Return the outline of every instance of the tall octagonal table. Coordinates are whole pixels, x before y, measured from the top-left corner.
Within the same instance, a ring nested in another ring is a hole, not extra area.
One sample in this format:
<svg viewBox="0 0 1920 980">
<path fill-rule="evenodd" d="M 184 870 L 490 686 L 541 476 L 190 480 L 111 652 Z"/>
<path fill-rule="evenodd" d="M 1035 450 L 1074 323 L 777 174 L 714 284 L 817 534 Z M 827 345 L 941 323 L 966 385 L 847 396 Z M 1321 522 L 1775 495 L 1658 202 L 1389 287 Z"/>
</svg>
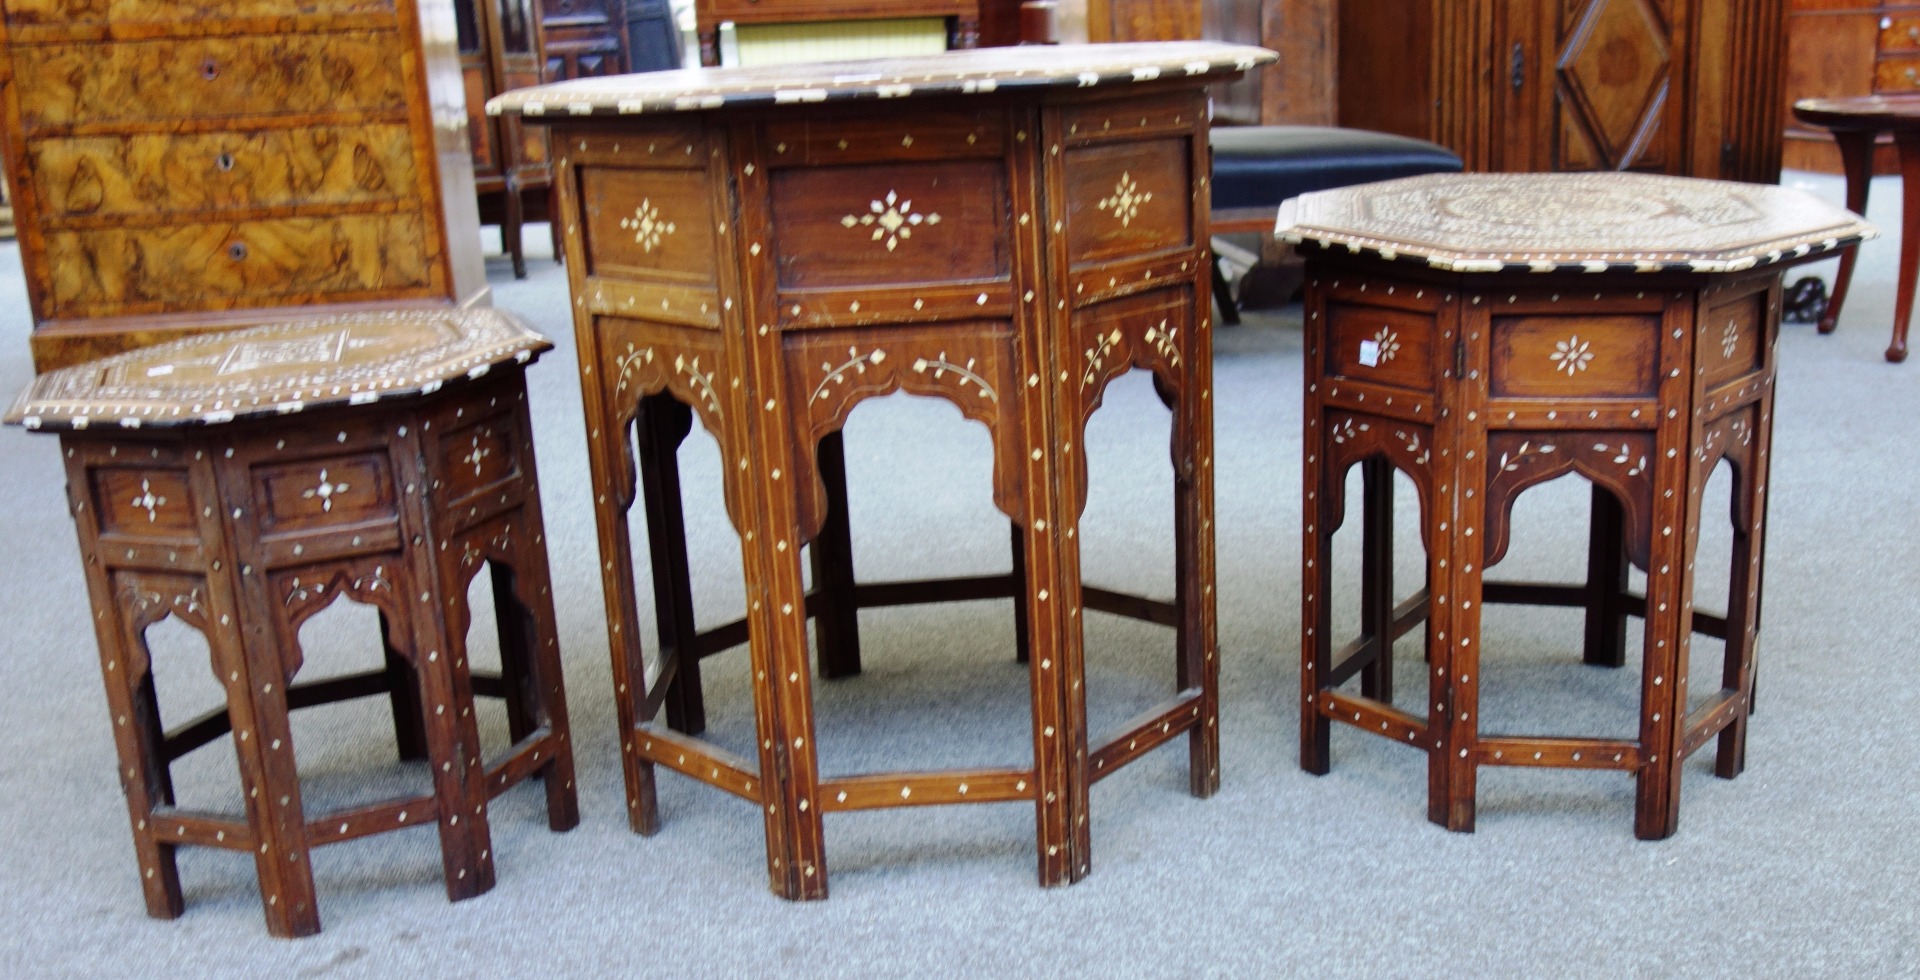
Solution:
<svg viewBox="0 0 1920 980">
<path fill-rule="evenodd" d="M 771 889 L 788 898 L 824 898 L 823 812 L 926 804 L 1032 801 L 1042 884 L 1076 881 L 1090 870 L 1087 790 L 1091 782 L 1166 741 L 1189 736 L 1192 792 L 1210 796 L 1218 782 L 1213 561 L 1206 87 L 1275 58 L 1262 48 L 1185 43 L 982 50 L 911 59 L 754 69 L 703 69 L 571 82 L 508 93 L 487 108 L 551 125 L 581 366 L 631 825 L 642 834 L 658 829 L 653 769 L 663 765 L 758 804 L 764 817 Z M 858 607 L 999 596 L 1013 598 L 1032 690 L 1032 764 L 951 772 L 823 776 L 818 767 L 806 626 L 814 618 L 824 676 L 858 672 Z M 900 390 L 947 399 L 992 432 L 995 502 L 1015 524 L 1012 574 L 920 583 L 854 582 L 839 430 L 859 401 Z M 1147 600 L 1082 585 L 1076 529 L 1086 493 L 1082 430 L 1111 378 L 1145 368 L 1173 412 L 1177 583 L 1173 601 Z M 694 630 L 674 450 L 696 417 L 722 447 L 727 512 L 741 537 L 748 607 L 744 622 Z M 1176 695 L 1106 738 L 1089 743 L 1082 678 L 1082 610 L 1114 612 L 1176 627 Z M 701 739 L 700 656 L 748 642 L 759 751 L 750 761 Z M 649 684 L 640 642 L 626 515 L 636 496 L 636 462 L 645 495 L 663 667 Z M 809 544 L 816 588 L 804 588 L 800 551 Z"/>
<path fill-rule="evenodd" d="M 1730 779 L 1742 770 L 1757 632 L 1781 275 L 1786 266 L 1830 253 L 1874 233 L 1859 217 L 1794 190 L 1611 172 L 1607 174 L 1431 175 L 1305 195 L 1283 206 L 1279 234 L 1307 253 L 1301 767 L 1328 772 L 1330 724 L 1336 720 L 1417 748 L 1429 756 L 1429 818 L 1453 830 L 1472 830 L 1478 767 L 1499 765 L 1620 770 L 1637 777 L 1636 835 L 1657 840 L 1675 831 L 1683 758 L 1718 736 L 1717 774 Z M 1525 737 L 1481 731 L 1482 609 L 1485 601 L 1584 608 L 1586 663 L 1622 667 L 1628 615 L 1645 619 L 1637 738 Z M 1572 472 L 1594 484 L 1587 581 L 1575 584 L 1492 582 L 1483 577 L 1508 552 L 1510 508 L 1522 490 Z M 1693 571 L 1703 486 L 1723 459 L 1732 465 L 1733 564 L 1725 615 L 1695 612 Z M 1358 465 L 1363 482 L 1360 635 L 1336 649 L 1332 633 L 1332 535 L 1344 520 L 1346 474 Z M 1398 598 L 1392 585 L 1392 477 L 1397 468 L 1418 488 L 1426 565 L 1424 587 Z M 1427 708 L 1411 712 L 1393 704 L 1393 641 L 1426 624 Z M 1710 695 L 1688 696 L 1689 642 L 1695 632 L 1726 641 L 1720 687 Z M 1628 562 L 1647 572 L 1644 595 L 1629 591 Z"/>
</svg>

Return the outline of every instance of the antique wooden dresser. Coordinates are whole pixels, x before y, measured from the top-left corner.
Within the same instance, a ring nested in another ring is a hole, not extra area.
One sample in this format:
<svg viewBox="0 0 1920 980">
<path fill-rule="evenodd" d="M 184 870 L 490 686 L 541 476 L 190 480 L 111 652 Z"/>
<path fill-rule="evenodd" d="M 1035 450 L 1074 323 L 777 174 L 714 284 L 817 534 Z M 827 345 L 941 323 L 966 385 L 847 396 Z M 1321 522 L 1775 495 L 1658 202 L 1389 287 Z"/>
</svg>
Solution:
<svg viewBox="0 0 1920 980">
<path fill-rule="evenodd" d="M 278 319 L 293 306 L 336 312 L 378 304 L 467 302 L 484 294 L 453 17 L 448 0 L 309 0 L 301 5 L 256 0 L 0 0 L 0 95 L 4 96 L 6 174 L 15 193 L 22 255 L 34 320 L 33 355 L 41 371 L 188 334 Z"/>
</svg>

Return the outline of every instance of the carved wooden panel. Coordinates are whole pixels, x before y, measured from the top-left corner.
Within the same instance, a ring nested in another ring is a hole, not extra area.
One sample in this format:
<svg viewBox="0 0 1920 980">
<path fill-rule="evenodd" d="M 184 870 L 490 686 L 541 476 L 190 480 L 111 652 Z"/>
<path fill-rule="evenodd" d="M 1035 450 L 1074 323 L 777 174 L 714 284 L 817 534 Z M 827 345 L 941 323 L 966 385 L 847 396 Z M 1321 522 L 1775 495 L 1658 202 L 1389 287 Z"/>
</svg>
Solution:
<svg viewBox="0 0 1920 980">
<path fill-rule="evenodd" d="M 191 537 L 197 529 L 195 499 L 189 486 L 185 470 L 148 467 L 101 467 L 90 472 L 90 498 L 99 517 L 101 532 L 147 538 Z"/>
<path fill-rule="evenodd" d="M 1598 315 L 1589 313 L 1572 318 L 1550 316 L 1495 316 L 1492 321 L 1489 393 L 1492 398 L 1556 397 L 1560 398 L 1652 396 L 1657 382 L 1661 345 L 1659 315 Z"/>
<path fill-rule="evenodd" d="M 37 141 L 28 147 L 36 190 L 48 211 L 66 217 L 161 215 L 241 208 L 334 207 L 392 201 L 413 207 L 419 185 L 411 133 L 397 124 L 359 127 L 319 126 L 295 130 L 261 130 L 207 133 L 115 135 Z"/>
<path fill-rule="evenodd" d="M 1190 184 L 1190 149 L 1185 139 L 1163 139 L 1140 144 L 1101 145 L 1068 149 L 1068 210 L 1067 229 L 1070 253 L 1078 265 L 1176 247 L 1191 242 L 1191 202 L 1185 190 Z"/>
<path fill-rule="evenodd" d="M 1006 177 L 1002 163 L 987 160 L 940 163 L 902 163 L 776 170 L 771 180 L 772 221 L 783 230 L 777 267 L 781 289 L 804 289 L 906 281 L 932 283 L 951 280 L 1005 279 L 1010 269 Z"/>
<path fill-rule="evenodd" d="M 1569 5 L 1559 23 L 1553 55 L 1557 80 L 1556 127 L 1560 149 L 1553 169 L 1639 169 L 1665 171 L 1677 160 L 1674 142 L 1681 135 L 1667 104 L 1675 81 L 1674 29 L 1661 5 L 1653 0 L 1587 0 Z"/>
<path fill-rule="evenodd" d="M 398 520 L 392 472 L 384 453 L 363 452 L 263 466 L 253 471 L 254 499 L 259 502 L 256 516 L 263 539 L 272 537 L 286 525 L 307 529 L 317 526 L 353 524 L 375 519 Z"/>
<path fill-rule="evenodd" d="M 591 271 L 596 275 L 709 284 L 714 282 L 715 221 L 705 172 L 694 170 L 595 168 L 582 173 L 583 219 Z"/>
<path fill-rule="evenodd" d="M 1326 312 L 1325 375 L 1423 392 L 1433 391 L 1439 349 L 1433 315 L 1381 306 L 1341 303 L 1328 305 Z"/>
</svg>

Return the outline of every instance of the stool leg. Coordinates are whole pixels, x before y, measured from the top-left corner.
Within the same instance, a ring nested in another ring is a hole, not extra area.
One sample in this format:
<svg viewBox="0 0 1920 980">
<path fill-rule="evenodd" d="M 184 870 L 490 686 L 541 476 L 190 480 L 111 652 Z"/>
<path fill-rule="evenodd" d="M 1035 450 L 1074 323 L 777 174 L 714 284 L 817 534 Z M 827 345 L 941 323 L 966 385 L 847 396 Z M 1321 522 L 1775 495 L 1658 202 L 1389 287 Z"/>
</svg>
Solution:
<svg viewBox="0 0 1920 980">
<path fill-rule="evenodd" d="M 825 487 L 826 511 L 820 531 L 808 546 L 814 592 L 809 608 L 813 616 L 820 675 L 824 678 L 838 678 L 858 675 L 862 667 L 856 602 L 853 594 L 855 583 L 846 479 L 843 434 L 837 430 L 821 438 L 816 453 L 816 469 Z"/>
<path fill-rule="evenodd" d="M 1436 484 L 1427 516 L 1430 529 L 1429 579 L 1433 589 L 1428 627 L 1429 709 L 1429 820 L 1455 832 L 1471 832 L 1475 827 L 1477 789 L 1480 657 L 1482 625 L 1487 468 L 1474 457 L 1486 455 L 1485 433 L 1473 431 L 1461 416 L 1468 415 L 1457 403 L 1452 412 L 1455 421 L 1435 431 L 1436 456 L 1453 460 L 1451 466 L 1435 465 L 1427 478 Z M 1467 367 L 1485 372 L 1486 364 L 1473 362 L 1483 351 L 1470 353 Z"/>
<path fill-rule="evenodd" d="M 515 279 L 526 279 L 527 272 L 523 246 L 522 228 L 524 220 L 524 209 L 523 192 L 513 180 L 509 178 L 504 194 L 504 213 L 501 228 L 504 249 L 510 257 Z"/>
<path fill-rule="evenodd" d="M 140 878 L 149 916 L 168 920 L 180 916 L 184 908 L 174 845 L 156 841 L 152 827 L 152 815 L 156 807 L 174 802 L 164 749 L 165 732 L 157 707 L 150 662 L 135 630 L 120 630 L 121 611 L 102 582 L 95 596 L 95 608 L 113 610 L 109 615 L 95 617 L 109 711 L 112 717 L 122 790 L 127 803 Z"/>
<path fill-rule="evenodd" d="M 382 611 L 379 615 L 379 627 L 384 651 L 390 703 L 393 715 L 399 757 L 403 762 L 426 759 L 426 744 L 422 718 L 419 712 L 420 696 L 418 680 L 410 664 L 391 644 L 391 623 Z"/>
<path fill-rule="evenodd" d="M 228 702 L 249 824 L 258 839 L 254 855 L 269 933 L 285 938 L 318 934 L 320 927 L 286 695 L 290 679 L 280 665 L 288 660 L 272 640 L 258 641 L 259 647 L 245 649 L 238 630 L 216 630 L 208 637 L 223 679 L 229 679 Z M 220 614 L 217 592 L 211 611 Z"/>
<path fill-rule="evenodd" d="M 1303 596 L 1301 653 L 1302 659 L 1301 682 L 1299 764 L 1304 771 L 1321 776 L 1330 771 L 1330 719 L 1320 711 L 1320 693 L 1327 688 L 1321 679 L 1327 677 L 1332 668 L 1330 630 L 1332 528 L 1322 507 L 1330 481 L 1335 477 L 1324 463 L 1324 448 L 1319 438 L 1321 415 L 1316 396 L 1309 394 L 1306 409 L 1309 421 L 1303 464 Z"/>
<path fill-rule="evenodd" d="M 533 608 L 519 599 L 518 570 L 495 565 L 491 568 L 502 655 L 502 672 L 508 694 L 510 731 L 517 713 L 524 729 L 512 735 L 516 743 L 542 726 L 552 733 L 541 775 L 547 798 L 550 830 L 567 831 L 578 825 L 579 817 L 565 696 L 549 589 L 531 599 Z M 533 581 L 549 581 L 542 543 L 527 541 L 528 534 L 538 534 L 541 523 L 536 511 L 518 524 L 522 533 L 515 559 Z"/>
<path fill-rule="evenodd" d="M 444 625 L 448 620 L 461 621 L 467 617 L 453 617 L 453 605 L 465 605 L 465 590 L 446 587 L 460 580 L 451 567 L 442 567 L 443 575 L 430 590 L 401 590 L 402 601 L 412 599 L 415 591 L 428 598 L 413 604 L 421 611 L 409 617 L 414 644 L 413 661 L 419 674 L 430 767 L 434 787 L 445 884 L 449 901 L 460 901 L 487 892 L 495 882 L 486 809 L 485 773 L 476 720 L 470 709 L 473 699 L 464 637 L 452 634 Z M 448 607 L 446 614 L 426 611 L 436 601 Z M 423 556 L 409 563 L 415 568 L 430 564 Z M 432 572 L 416 581 L 431 581 Z"/>
<path fill-rule="evenodd" d="M 636 421 L 639 451 L 639 478 L 647 528 L 663 674 L 670 671 L 666 701 L 668 727 L 693 736 L 705 731 L 704 702 L 677 455 L 677 450 L 691 430 L 692 411 L 669 395 L 662 394 L 643 398 Z M 636 667 L 633 677 L 644 677 L 644 671 Z M 625 518 L 619 518 L 620 532 L 624 534 Z"/>
<path fill-rule="evenodd" d="M 1029 617 L 1027 607 L 1023 599 L 1027 586 L 1026 553 L 1024 533 L 1021 527 L 1016 523 L 1010 525 L 1010 547 L 1012 588 L 1016 650 L 1016 662 L 1024 665 L 1030 661 Z"/>
<path fill-rule="evenodd" d="M 1770 426 L 1754 426 L 1754 443 L 1745 466 L 1735 469 L 1735 522 L 1727 615 L 1728 631 L 1722 682 L 1723 689 L 1740 692 L 1742 701 L 1733 720 L 1719 734 L 1715 770 L 1718 777 L 1732 779 L 1744 770 L 1748 718 L 1753 704 L 1762 576 L 1766 506 L 1765 487 L 1769 474 Z M 1763 396 L 1755 414 L 1771 417 L 1773 396 L 1770 391 Z"/>
<path fill-rule="evenodd" d="M 1657 458 L 1654 470 L 1655 507 L 1646 594 L 1646 619 L 1639 742 L 1643 761 L 1636 778 L 1635 834 L 1642 840 L 1664 839 L 1677 830 L 1683 761 L 1679 756 L 1686 720 L 1694 560 L 1698 536 L 1701 489 L 1707 481 L 1701 464 L 1687 447 L 1702 441 L 1701 426 L 1683 419 L 1664 423 L 1656 440 L 1656 450 L 1676 449 L 1678 458 Z"/>
<path fill-rule="evenodd" d="M 1915 299 L 1916 279 L 1920 277 L 1920 132 L 1902 132 L 1894 134 L 1902 171 L 1903 205 L 1900 265 L 1897 281 L 1895 314 L 1892 340 L 1885 356 L 1889 362 L 1903 362 L 1907 356 L 1907 336 Z"/>
<path fill-rule="evenodd" d="M 1595 666 L 1620 667 L 1625 663 L 1626 615 L 1623 602 L 1629 576 L 1624 544 L 1624 511 L 1618 500 L 1607 490 L 1595 484 L 1592 494 L 1584 649 L 1583 662 Z"/>
<path fill-rule="evenodd" d="M 1220 257 L 1215 253 L 1211 258 L 1211 272 L 1213 296 L 1218 305 L 1222 324 L 1229 326 L 1238 326 L 1241 321 L 1240 314 L 1231 292 L 1230 286 L 1222 269 Z"/>
<path fill-rule="evenodd" d="M 1372 645 L 1372 660 L 1361 672 L 1362 695 L 1386 703 L 1392 703 L 1393 640 L 1392 636 L 1394 600 L 1393 585 L 1393 465 L 1385 458 L 1375 457 L 1362 462 L 1363 498 L 1361 597 L 1361 633 Z"/>
<path fill-rule="evenodd" d="M 1834 131 L 1833 136 L 1841 157 L 1845 180 L 1846 207 L 1856 213 L 1865 214 L 1872 173 L 1872 161 L 1877 133 L 1873 131 Z M 1859 246 L 1855 245 L 1843 253 L 1828 306 L 1818 326 L 1819 333 L 1831 333 L 1835 329 L 1847 295 L 1858 256 Z"/>
</svg>

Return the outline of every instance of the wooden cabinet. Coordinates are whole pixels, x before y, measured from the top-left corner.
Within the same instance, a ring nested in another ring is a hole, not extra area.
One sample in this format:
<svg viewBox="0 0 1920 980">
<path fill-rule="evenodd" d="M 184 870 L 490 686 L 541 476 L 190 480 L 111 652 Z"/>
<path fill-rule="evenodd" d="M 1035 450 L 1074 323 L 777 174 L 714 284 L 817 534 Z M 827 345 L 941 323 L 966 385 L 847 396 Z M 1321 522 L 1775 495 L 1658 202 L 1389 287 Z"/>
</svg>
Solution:
<svg viewBox="0 0 1920 980">
<path fill-rule="evenodd" d="M 541 84 L 546 63 L 542 26 L 532 11 L 533 0 L 457 0 L 456 25 L 481 223 L 500 225 L 503 248 L 511 259 L 516 278 L 527 275 L 520 233 L 526 220 L 546 220 L 551 179 L 546 132 L 522 126 L 518 119 L 485 115 L 485 101 L 502 92 Z"/>
<path fill-rule="evenodd" d="M 1470 170 L 1523 171 L 1635 170 L 1754 181 L 1775 181 L 1780 165 L 1779 107 L 1784 38 L 1781 4 L 1762 0 L 1343 0 L 1337 8 L 1337 123 L 1438 141 L 1460 155 Z"/>
<path fill-rule="evenodd" d="M 1920 92 L 1920 2 L 1890 3 L 1873 0 L 1792 0 L 1788 31 L 1788 58 L 1784 96 L 1778 107 L 1785 140 L 1784 163 L 1786 167 L 1835 173 L 1842 171 L 1838 154 L 1827 131 L 1796 122 L 1790 112 L 1791 103 L 1803 98 Z M 1875 155 L 1875 172 L 1894 173 L 1899 170 L 1889 138 Z"/>
<path fill-rule="evenodd" d="M 742 25 L 808 24 L 942 17 L 947 21 L 947 47 L 956 49 L 977 47 L 980 39 L 981 0 L 695 0 L 694 6 L 702 65 L 719 65 L 718 30 L 726 22 Z"/>
<path fill-rule="evenodd" d="M 538 5 L 541 32 L 544 37 L 545 78 L 553 81 L 585 77 L 620 74 L 629 70 L 626 53 L 624 7 L 621 0 L 524 0 Z"/>
<path fill-rule="evenodd" d="M 0 140 L 20 226 L 21 253 L 35 325 L 32 343 L 36 366 L 42 370 L 188 334 L 373 303 L 468 301 L 484 295 L 462 120 L 436 119 L 435 110 L 463 97 L 445 0 L 312 0 L 298 7 L 266 0 L 237 0 L 216 6 L 190 0 L 0 0 L 5 42 L 0 48 L 0 87 L 9 128 Z"/>
</svg>

